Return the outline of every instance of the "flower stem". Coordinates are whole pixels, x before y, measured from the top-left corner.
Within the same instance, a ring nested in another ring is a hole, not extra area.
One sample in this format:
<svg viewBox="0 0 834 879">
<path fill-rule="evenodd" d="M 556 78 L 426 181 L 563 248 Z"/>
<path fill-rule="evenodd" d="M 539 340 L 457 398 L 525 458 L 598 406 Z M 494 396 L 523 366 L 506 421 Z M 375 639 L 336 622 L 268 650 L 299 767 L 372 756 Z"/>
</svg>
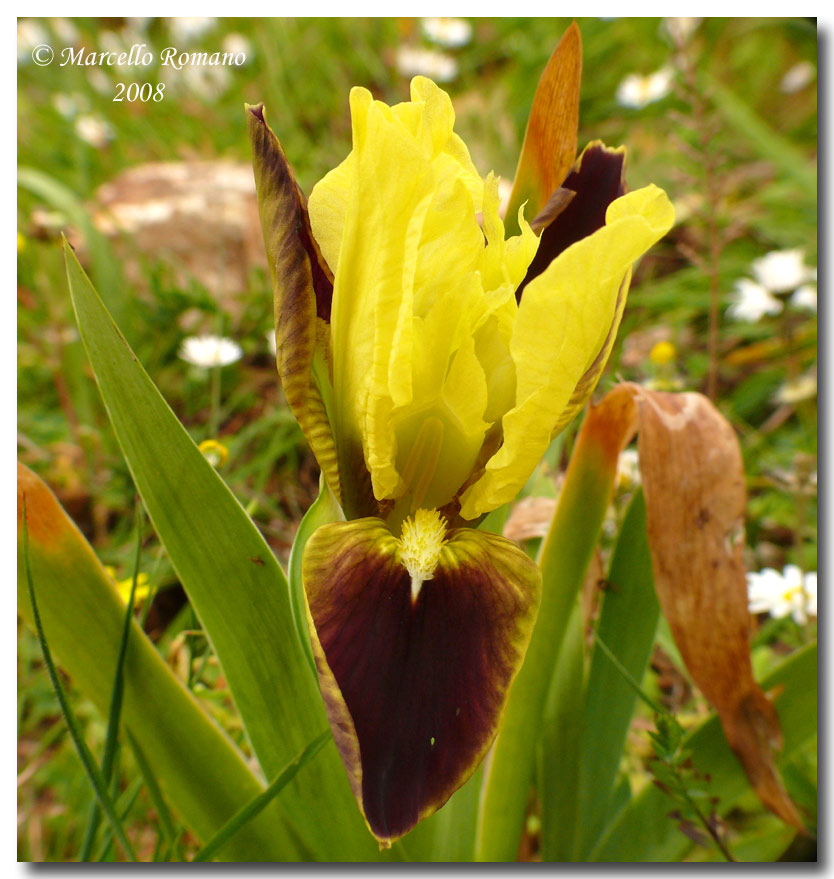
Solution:
<svg viewBox="0 0 834 879">
<path fill-rule="evenodd" d="M 210 383 L 210 403 L 209 426 L 209 436 L 214 438 L 218 437 L 220 416 L 221 384 L 221 366 L 214 366 L 211 368 Z"/>
</svg>

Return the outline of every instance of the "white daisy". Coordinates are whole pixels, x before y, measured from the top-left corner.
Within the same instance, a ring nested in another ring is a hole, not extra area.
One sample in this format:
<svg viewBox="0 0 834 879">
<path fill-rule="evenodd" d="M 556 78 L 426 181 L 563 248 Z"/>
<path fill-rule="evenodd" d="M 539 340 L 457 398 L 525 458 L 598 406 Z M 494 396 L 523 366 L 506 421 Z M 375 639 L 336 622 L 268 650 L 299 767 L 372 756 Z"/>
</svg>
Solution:
<svg viewBox="0 0 834 879">
<path fill-rule="evenodd" d="M 422 19 L 421 24 L 423 32 L 429 40 L 447 48 L 453 48 L 463 46 L 471 40 L 472 34 L 472 27 L 470 23 L 460 18 L 436 17 Z"/>
<path fill-rule="evenodd" d="M 628 490 L 636 487 L 641 484 L 641 477 L 639 459 L 639 455 L 637 449 L 629 448 L 622 451 L 618 458 L 616 476 L 616 485 L 621 488 Z"/>
<path fill-rule="evenodd" d="M 794 404 L 807 399 L 813 399 L 817 394 L 817 380 L 814 374 L 802 376 L 786 383 L 779 388 L 774 396 L 775 402 L 783 404 Z"/>
<path fill-rule="evenodd" d="M 434 50 L 407 46 L 402 46 L 397 50 L 396 65 L 400 74 L 409 78 L 416 75 L 424 75 L 438 82 L 447 82 L 453 80 L 458 74 L 458 65 L 456 60 L 450 56 Z"/>
<path fill-rule="evenodd" d="M 243 355 L 242 349 L 238 343 L 231 339 L 206 334 L 206 335 L 186 337 L 183 341 L 178 353 L 180 358 L 195 366 L 205 368 L 226 366 L 239 360 Z"/>
<path fill-rule="evenodd" d="M 682 46 L 686 44 L 697 29 L 702 20 L 700 17 L 668 17 L 663 20 L 663 27 L 671 37 L 674 42 L 677 46 Z"/>
<path fill-rule="evenodd" d="M 794 307 L 817 312 L 817 289 L 815 285 L 809 284 L 805 284 L 796 290 L 790 298 L 789 302 Z"/>
<path fill-rule="evenodd" d="M 781 574 L 774 569 L 766 568 L 757 573 L 751 572 L 747 573 L 749 609 L 752 613 L 766 613 L 775 618 L 783 618 L 789 615 L 800 625 L 807 623 L 809 616 L 817 617 L 817 575 L 815 571 L 804 575 L 796 565 L 786 565 Z"/>
<path fill-rule="evenodd" d="M 80 34 L 76 26 L 70 19 L 61 17 L 59 18 L 53 18 L 50 23 L 54 32 L 58 39 L 68 46 L 74 46 L 80 41 Z"/>
<path fill-rule="evenodd" d="M 747 278 L 737 280 L 735 287 L 734 300 L 727 310 L 728 316 L 734 319 L 755 322 L 759 320 L 766 314 L 772 315 L 779 314 L 783 308 L 783 304 L 765 287 Z"/>
<path fill-rule="evenodd" d="M 109 75 L 101 67 L 89 67 L 86 73 L 88 81 L 95 91 L 102 95 L 111 95 L 114 91 L 114 84 Z"/>
<path fill-rule="evenodd" d="M 56 92 L 52 97 L 52 105 L 61 116 L 68 120 L 72 120 L 81 113 L 89 109 L 89 102 L 86 96 L 77 92 L 69 94 L 61 92 Z"/>
<path fill-rule="evenodd" d="M 84 115 L 77 119 L 74 126 L 77 136 L 92 146 L 99 149 L 104 147 L 115 137 L 115 132 L 111 124 L 99 116 L 91 115 Z"/>
<path fill-rule="evenodd" d="M 186 89 L 207 101 L 215 99 L 224 94 L 230 85 L 232 76 L 227 67 L 217 66 L 194 66 L 188 65 L 178 72 L 178 76 Z"/>
<path fill-rule="evenodd" d="M 804 253 L 802 249 L 797 248 L 780 251 L 772 251 L 753 262 L 751 268 L 757 282 L 773 293 L 786 293 L 796 289 L 805 282 L 815 279 L 817 270 L 804 265 Z"/>
<path fill-rule="evenodd" d="M 17 64 L 28 64 L 32 59 L 32 52 L 37 46 L 49 43 L 49 36 L 45 29 L 36 21 L 29 19 L 23 19 L 17 22 Z"/>
<path fill-rule="evenodd" d="M 236 32 L 227 35 L 223 40 L 221 45 L 224 52 L 234 55 L 241 54 L 245 56 L 245 63 L 249 61 L 252 54 L 252 44 L 244 35 Z"/>
<path fill-rule="evenodd" d="M 674 73 L 671 67 L 666 67 L 646 76 L 635 73 L 627 75 L 621 82 L 617 90 L 616 97 L 617 102 L 623 106 L 639 109 L 653 102 L 660 100 L 668 95 L 672 88 Z"/>
<path fill-rule="evenodd" d="M 187 44 L 195 41 L 217 26 L 217 17 L 174 17 L 167 20 L 169 30 L 175 41 Z"/>
<path fill-rule="evenodd" d="M 816 76 L 816 68 L 810 61 L 801 61 L 791 67 L 785 74 L 781 81 L 780 86 L 782 92 L 786 94 L 793 94 L 800 91 L 812 82 Z"/>
</svg>

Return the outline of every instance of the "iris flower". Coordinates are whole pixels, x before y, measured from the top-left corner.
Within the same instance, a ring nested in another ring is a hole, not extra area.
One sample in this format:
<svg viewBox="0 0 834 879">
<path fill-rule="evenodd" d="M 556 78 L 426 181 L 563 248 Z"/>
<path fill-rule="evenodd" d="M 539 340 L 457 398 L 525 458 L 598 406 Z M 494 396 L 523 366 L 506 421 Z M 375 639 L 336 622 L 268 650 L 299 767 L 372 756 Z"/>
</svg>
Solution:
<svg viewBox="0 0 834 879">
<path fill-rule="evenodd" d="M 346 519 L 319 527 L 304 547 L 302 570 L 311 638 L 328 717 L 357 802 L 372 833 L 386 846 L 442 805 L 473 772 L 496 736 L 512 680 L 520 668 L 537 613 L 541 581 L 536 565 L 514 543 L 476 527 L 485 515 L 516 497 L 554 436 L 577 414 L 597 383 L 612 347 L 625 303 L 633 263 L 672 226 L 673 210 L 665 194 L 654 185 L 626 194 L 622 176 L 625 151 L 591 143 L 532 225 L 518 212 L 519 235 L 506 238 L 495 175 L 482 179 L 457 133 L 450 97 L 426 77 L 413 78 L 410 101 L 389 107 L 360 87 L 350 91 L 353 149 L 344 161 L 317 184 L 306 203 L 261 105 L 247 108 L 262 223 L 274 283 L 278 368 L 286 395 Z"/>
</svg>

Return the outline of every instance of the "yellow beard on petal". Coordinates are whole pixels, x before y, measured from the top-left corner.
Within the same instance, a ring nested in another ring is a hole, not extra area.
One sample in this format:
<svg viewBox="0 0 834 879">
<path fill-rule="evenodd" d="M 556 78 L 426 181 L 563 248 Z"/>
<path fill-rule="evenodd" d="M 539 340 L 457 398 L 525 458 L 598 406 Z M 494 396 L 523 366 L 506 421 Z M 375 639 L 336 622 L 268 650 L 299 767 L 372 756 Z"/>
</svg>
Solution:
<svg viewBox="0 0 834 879">
<path fill-rule="evenodd" d="M 411 590 L 412 602 L 416 602 L 423 582 L 432 578 L 440 558 L 441 551 L 446 542 L 445 538 L 447 527 L 446 519 L 435 510 L 428 510 L 421 508 L 416 511 L 413 517 L 409 517 L 404 521 L 399 542 L 399 560 L 408 571 L 411 578 Z"/>
</svg>

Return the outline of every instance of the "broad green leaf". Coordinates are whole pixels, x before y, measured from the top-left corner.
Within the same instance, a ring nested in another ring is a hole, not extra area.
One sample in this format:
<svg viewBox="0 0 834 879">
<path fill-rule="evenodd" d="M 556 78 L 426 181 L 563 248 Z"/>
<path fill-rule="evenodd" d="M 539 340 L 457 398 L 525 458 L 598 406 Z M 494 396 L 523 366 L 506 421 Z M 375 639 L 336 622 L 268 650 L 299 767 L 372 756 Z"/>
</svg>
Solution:
<svg viewBox="0 0 834 879">
<path fill-rule="evenodd" d="M 444 862 L 471 862 L 473 858 L 479 799 L 483 770 L 483 763 L 468 781 L 453 796 L 443 808 L 434 817 L 436 827 L 434 845 L 432 851 L 432 860 Z"/>
<path fill-rule="evenodd" d="M 586 682 L 584 672 L 584 625 L 577 602 L 553 680 L 559 691 L 551 694 L 553 716 L 548 708 L 541 745 L 542 848 L 544 861 L 582 861 L 604 827 L 608 818 L 623 802 L 613 803 L 613 788 L 637 694 L 601 650 L 594 648 Z M 659 611 L 654 591 L 642 493 L 638 493 L 629 507 L 615 548 L 596 632 L 635 680 L 641 680 L 650 654 Z"/>
<path fill-rule="evenodd" d="M 124 673 L 122 723 L 138 743 L 172 805 L 198 837 L 208 839 L 234 812 L 264 789 L 235 747 L 202 710 L 191 693 L 181 685 L 136 623 L 132 622 Z M 41 480 L 19 465 L 18 493 L 26 493 L 32 575 L 46 639 L 77 687 L 92 700 L 104 717 L 107 712 L 124 620 L 125 604 L 86 541 Z M 303 855 L 288 831 L 279 810 L 274 806 L 227 844 L 220 856 L 230 860 L 280 860 Z M 18 549 L 18 610 L 31 625 L 32 615 L 23 565 L 23 553 Z"/>
<path fill-rule="evenodd" d="M 607 862 L 677 861 L 691 846 L 691 841 L 677 829 L 677 822 L 667 816 L 673 807 L 669 798 L 654 785 L 647 785 L 617 816 L 589 856 L 589 860 Z M 777 669 L 760 683 L 763 689 L 776 694 L 774 701 L 784 735 L 784 746 L 777 763 L 785 764 L 814 737 L 817 726 L 816 696 L 817 692 L 816 666 L 817 658 L 816 644 L 810 644 L 793 654 Z M 718 811 L 725 814 L 737 799 L 750 792 L 749 782 L 739 762 L 726 743 L 718 718 L 713 715 L 686 738 L 684 746 L 692 751 L 692 762 L 701 773 L 710 777 L 709 795 L 719 797 Z"/>
<path fill-rule="evenodd" d="M 636 693 L 600 649 L 594 648 L 587 686 L 579 794 L 576 846 L 573 859 L 582 861 L 603 830 L 610 815 L 614 783 L 635 704 Z M 652 563 L 647 539 L 645 502 L 640 491 L 631 502 L 620 532 L 611 564 L 597 627 L 598 635 L 636 681 L 642 680 L 650 655 L 659 615 L 659 608 L 653 585 Z"/>
<path fill-rule="evenodd" d="M 269 547 L 238 502 L 168 407 L 116 327 L 69 247 L 65 247 L 69 283 L 81 335 L 119 443 L 154 526 L 216 652 L 247 733 L 265 775 L 274 778 L 327 724 L 323 704 L 296 629 L 287 580 Z M 361 819 L 334 744 L 329 744 L 315 761 L 305 767 L 277 798 L 313 859 L 346 860 L 379 858 L 377 848 Z"/>
<path fill-rule="evenodd" d="M 577 597 L 559 657 L 548 700 L 540 746 L 539 789 L 541 799 L 542 841 L 542 859 L 546 861 L 571 861 L 576 837 L 580 830 L 577 822 L 579 817 L 578 801 L 582 789 L 581 762 L 583 739 L 583 718 L 585 706 L 585 630 L 581 600 Z"/>
<path fill-rule="evenodd" d="M 321 525 L 344 520 L 344 515 L 323 475 L 320 475 L 319 494 L 302 519 L 293 542 L 289 562 L 289 581 L 290 597 L 294 621 L 299 641 L 305 651 L 314 680 L 316 672 L 305 607 L 306 603 L 302 579 L 302 561 L 304 549 L 308 540 Z"/>
<path fill-rule="evenodd" d="M 540 734 L 546 699 L 574 602 L 592 554 L 612 492 L 621 437 L 610 430 L 604 419 L 594 419 L 592 407 L 580 432 L 559 498 L 553 521 L 540 553 L 543 584 L 539 614 L 523 666 L 512 688 L 503 726 L 494 746 L 484 777 L 475 854 L 476 860 L 495 861 L 514 860 L 519 846 L 534 766 L 536 744 Z"/>
</svg>

